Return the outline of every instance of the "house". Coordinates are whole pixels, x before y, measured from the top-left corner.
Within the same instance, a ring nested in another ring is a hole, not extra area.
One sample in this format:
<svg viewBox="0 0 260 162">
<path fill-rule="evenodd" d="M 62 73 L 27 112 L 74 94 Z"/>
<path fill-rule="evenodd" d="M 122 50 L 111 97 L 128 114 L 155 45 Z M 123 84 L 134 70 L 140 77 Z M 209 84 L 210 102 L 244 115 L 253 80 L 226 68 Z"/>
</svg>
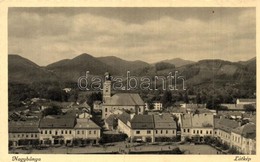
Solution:
<svg viewBox="0 0 260 162">
<path fill-rule="evenodd" d="M 244 154 L 255 154 L 256 152 L 256 125 L 253 123 L 248 123 L 244 125 L 236 128 L 231 131 L 231 146 L 234 147 L 240 152 Z"/>
<path fill-rule="evenodd" d="M 92 115 L 86 112 L 82 112 L 78 114 L 78 118 L 85 118 L 89 119 L 92 118 Z"/>
<path fill-rule="evenodd" d="M 109 130 L 115 130 L 118 124 L 118 116 L 120 115 L 116 114 L 112 114 L 104 120 L 105 126 L 106 129 Z"/>
<path fill-rule="evenodd" d="M 256 99 L 237 99 L 236 102 L 237 105 L 242 104 L 242 105 L 251 104 L 256 104 Z"/>
<path fill-rule="evenodd" d="M 153 109 L 151 110 L 157 111 L 161 111 L 162 109 L 162 103 L 160 102 L 154 102 L 152 103 L 153 105 Z M 149 106 L 148 103 L 145 103 L 145 110 L 149 110 Z"/>
<path fill-rule="evenodd" d="M 193 138 L 199 137 L 199 139 L 200 141 L 204 139 L 205 136 L 213 136 L 214 122 L 214 115 L 210 112 L 206 112 L 202 113 L 198 111 L 195 113 L 190 113 L 181 115 L 181 124 L 180 122 L 181 130 L 181 137 L 183 141 L 186 137 Z"/>
<path fill-rule="evenodd" d="M 235 121 L 237 120 L 233 120 L 226 118 L 223 117 L 219 119 L 217 118 L 214 119 L 214 136 L 218 138 L 223 142 L 221 143 L 225 143 L 229 145 L 230 145 L 231 137 L 231 131 L 236 128 L 240 126 L 241 122 Z"/>
<path fill-rule="evenodd" d="M 104 83 L 103 92 L 103 97 L 102 114 L 102 118 L 104 119 L 108 117 L 114 110 L 121 110 L 128 111 L 132 113 L 139 114 L 143 114 L 144 112 L 145 104 L 143 100 L 141 98 L 139 94 L 135 93 L 118 93 L 112 96 L 111 95 L 111 78 L 109 74 L 110 73 L 106 73 L 106 79 Z"/>
<path fill-rule="evenodd" d="M 72 144 L 72 141 L 75 135 L 75 132 L 74 127 L 76 124 L 76 119 L 71 117 L 72 118 L 44 118 L 40 120 L 39 129 L 40 127 L 40 143 L 43 144 Z"/>
<path fill-rule="evenodd" d="M 75 132 L 75 137 L 73 138 L 80 139 L 84 139 L 90 141 L 92 143 L 98 143 L 98 142 L 100 138 L 100 129 L 102 129 L 91 120 L 89 119 L 85 119 L 85 118 L 83 119 L 76 119 L 76 124 L 74 128 Z"/>
<path fill-rule="evenodd" d="M 64 92 L 68 93 L 73 89 L 71 88 L 64 88 L 63 91 L 66 91 Z"/>
<path fill-rule="evenodd" d="M 140 115 L 131 114 L 123 113 L 118 118 L 118 130 L 121 132 L 126 133 L 132 142 L 136 142 L 140 141 L 149 142 L 164 141 L 162 140 L 167 139 L 171 140 L 176 137 L 177 127 L 175 122 L 171 116 L 170 114 Z"/>
<path fill-rule="evenodd" d="M 171 115 L 167 113 L 162 113 L 164 114 L 154 115 L 153 114 L 154 120 L 154 134 L 155 142 L 163 142 L 163 139 L 167 139 L 165 138 L 171 139 L 175 138 L 177 134 L 177 127 L 176 123 Z"/>
<path fill-rule="evenodd" d="M 9 122 L 9 127 L 8 131 L 9 139 L 9 145 L 12 146 L 31 145 L 35 145 L 39 144 L 39 134 L 40 132 L 38 128 L 38 122 Z"/>
<path fill-rule="evenodd" d="M 100 110 L 101 112 L 102 108 L 102 102 L 100 101 L 94 101 L 93 106 L 93 110 L 96 111 L 94 110 L 99 111 Z"/>
</svg>

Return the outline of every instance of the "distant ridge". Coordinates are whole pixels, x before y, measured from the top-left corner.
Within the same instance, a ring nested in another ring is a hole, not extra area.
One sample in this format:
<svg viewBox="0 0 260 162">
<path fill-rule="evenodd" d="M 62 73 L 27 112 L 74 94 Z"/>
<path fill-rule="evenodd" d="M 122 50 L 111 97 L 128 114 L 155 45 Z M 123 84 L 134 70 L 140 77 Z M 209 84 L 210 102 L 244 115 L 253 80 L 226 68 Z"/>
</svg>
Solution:
<svg viewBox="0 0 260 162">
<path fill-rule="evenodd" d="M 194 61 L 186 60 L 179 58 L 172 58 L 174 59 L 169 59 L 161 61 L 159 62 L 164 62 L 172 64 L 176 65 L 174 66 L 176 67 L 180 67 L 186 65 L 196 63 Z"/>
</svg>

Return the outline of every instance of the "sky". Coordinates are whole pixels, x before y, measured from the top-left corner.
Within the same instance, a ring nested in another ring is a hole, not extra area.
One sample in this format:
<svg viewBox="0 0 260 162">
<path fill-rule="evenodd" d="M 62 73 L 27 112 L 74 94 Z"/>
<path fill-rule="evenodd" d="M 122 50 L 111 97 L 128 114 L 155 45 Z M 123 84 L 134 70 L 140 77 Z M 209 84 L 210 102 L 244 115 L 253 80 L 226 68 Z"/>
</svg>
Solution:
<svg viewBox="0 0 260 162">
<path fill-rule="evenodd" d="M 162 8 L 131 8 L 127 7 L 119 8 L 97 8 L 93 7 L 89 8 L 29 8 L 9 8 L 8 15 L 8 54 L 17 54 L 30 60 L 41 66 L 45 66 L 51 63 L 64 59 L 71 59 L 83 53 L 87 53 L 95 57 L 114 56 L 130 61 L 139 60 L 152 63 L 167 59 L 180 58 L 188 60 L 196 61 L 204 59 L 220 59 L 232 61 L 239 61 L 248 60 L 256 56 L 256 14 L 255 8 L 197 8 L 193 7 L 187 8 L 176 7 Z"/>
</svg>

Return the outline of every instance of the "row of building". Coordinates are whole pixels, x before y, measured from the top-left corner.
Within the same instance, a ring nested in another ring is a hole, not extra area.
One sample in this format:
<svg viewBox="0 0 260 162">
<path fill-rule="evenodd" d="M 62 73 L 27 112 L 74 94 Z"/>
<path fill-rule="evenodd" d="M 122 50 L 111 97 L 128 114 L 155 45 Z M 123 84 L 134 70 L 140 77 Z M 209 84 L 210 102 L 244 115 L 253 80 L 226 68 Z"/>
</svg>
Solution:
<svg viewBox="0 0 260 162">
<path fill-rule="evenodd" d="M 200 109 L 197 113 L 166 113 L 158 114 L 142 115 L 128 114 L 124 112 L 122 114 L 114 116 L 117 120 L 117 125 L 116 129 L 120 132 L 127 134 L 129 138 L 132 142 L 142 141 L 147 142 L 154 142 L 173 141 L 179 137 L 181 137 L 182 142 L 183 141 L 188 138 L 191 139 L 196 139 L 202 142 L 205 137 L 214 137 L 220 140 L 223 144 L 227 144 L 231 147 L 235 148 L 240 152 L 246 154 L 255 154 L 256 146 L 256 128 L 255 121 L 251 121 L 246 124 L 242 125 L 241 121 L 238 121 L 222 117 L 223 118 L 216 118 L 213 113 L 209 111 L 204 109 Z"/>
<path fill-rule="evenodd" d="M 36 144 L 34 145 L 41 144 L 64 144 L 68 145 L 72 144 L 74 139 L 78 139 L 87 140 L 92 143 L 97 143 L 100 138 L 100 127 L 91 120 L 86 118 L 81 119 L 77 118 L 71 118 L 55 118 L 54 119 L 46 118 L 41 119 L 40 122 L 9 122 L 9 145 L 14 146 L 24 145 L 27 144 L 31 145 Z"/>
</svg>

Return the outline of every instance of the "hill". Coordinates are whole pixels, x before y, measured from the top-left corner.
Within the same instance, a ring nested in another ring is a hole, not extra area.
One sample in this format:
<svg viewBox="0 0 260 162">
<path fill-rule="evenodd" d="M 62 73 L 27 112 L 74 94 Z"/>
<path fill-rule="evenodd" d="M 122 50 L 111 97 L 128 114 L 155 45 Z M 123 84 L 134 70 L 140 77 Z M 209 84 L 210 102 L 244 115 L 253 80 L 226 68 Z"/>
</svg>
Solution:
<svg viewBox="0 0 260 162">
<path fill-rule="evenodd" d="M 58 79 L 58 77 L 53 73 L 44 68 L 41 67 L 29 60 L 18 55 L 11 54 L 9 55 L 8 56 L 8 78 L 9 82 L 25 83 L 29 83 L 41 81 L 57 81 Z"/>
<path fill-rule="evenodd" d="M 107 65 L 100 61 L 96 58 L 88 54 L 84 53 L 72 59 L 68 59 L 59 61 L 46 66 L 46 68 L 52 71 L 63 80 L 66 81 L 77 81 L 77 80 L 80 76 L 84 76 L 86 75 L 86 71 L 89 71 L 89 74 L 92 75 L 102 75 L 107 71 L 112 72 L 110 73 L 115 74 L 118 72 L 113 69 L 113 68 L 108 65 Z"/>
<path fill-rule="evenodd" d="M 171 59 L 160 61 L 162 62 L 171 63 L 169 64 L 174 64 L 176 68 L 177 67 L 180 67 L 186 65 L 196 63 L 194 61 L 186 60 L 179 58 L 173 58 L 175 59 Z"/>
<path fill-rule="evenodd" d="M 147 63 L 142 61 L 127 61 L 114 56 L 109 56 L 105 57 L 102 57 L 96 58 L 105 64 L 109 65 L 112 69 L 113 71 L 117 71 L 119 73 L 117 74 L 126 75 L 127 70 L 128 71 L 133 72 L 139 69 L 145 68 L 146 67 L 150 67 L 150 64 Z"/>
</svg>

